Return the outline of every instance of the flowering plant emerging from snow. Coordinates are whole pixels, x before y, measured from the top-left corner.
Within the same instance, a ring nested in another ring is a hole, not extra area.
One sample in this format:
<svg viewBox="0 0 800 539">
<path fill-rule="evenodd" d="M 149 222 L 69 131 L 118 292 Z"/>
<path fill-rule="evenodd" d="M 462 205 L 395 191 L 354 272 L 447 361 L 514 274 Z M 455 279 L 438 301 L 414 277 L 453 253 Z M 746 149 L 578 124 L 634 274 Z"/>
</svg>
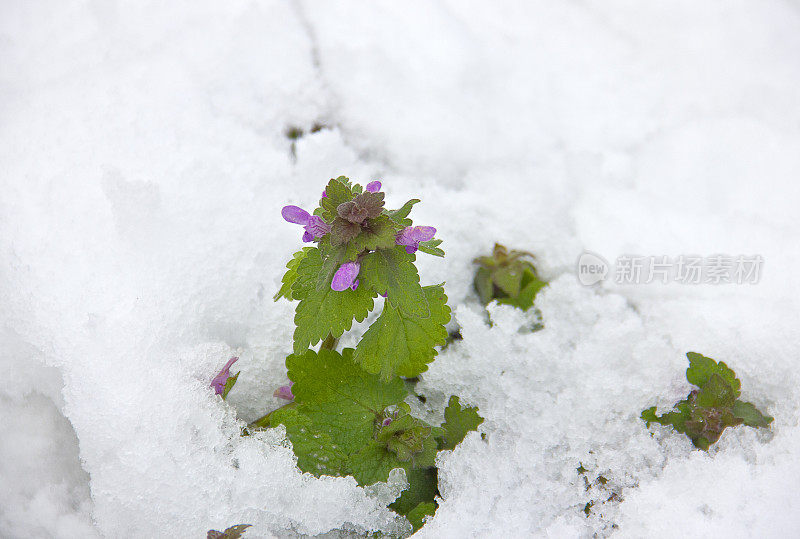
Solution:
<svg viewBox="0 0 800 539">
<path fill-rule="evenodd" d="M 304 226 L 303 241 L 316 244 L 300 249 L 289 262 L 276 297 L 296 301 L 293 353 L 285 359 L 291 383 L 276 390 L 275 396 L 291 402 L 253 423 L 252 428 L 284 426 L 302 470 L 315 475 L 353 476 L 362 486 L 388 480 L 391 469 L 403 468 L 410 487 L 389 507 L 408 518 L 416 530 L 436 510 L 437 478 L 435 459 L 438 450 L 452 449 L 482 422 L 476 408 L 462 407 L 457 397 L 451 397 L 440 426 L 434 426 L 413 415 L 406 399 L 413 396 L 413 380 L 425 371 L 446 341 L 450 312 L 442 285 L 421 286 L 415 264 L 417 251 L 443 257 L 433 226 L 414 226 L 408 214 L 419 200 L 413 198 L 397 210 L 386 210 L 380 181 L 370 182 L 365 189 L 342 176 L 329 181 L 313 214 L 296 206 L 285 206 L 281 213 L 286 221 Z M 352 327 L 353 321 L 363 322 L 377 302 L 382 302 L 382 312 L 362 336 L 356 347 L 336 351 L 339 338 Z M 317 351 L 309 348 L 321 342 Z"/>
</svg>

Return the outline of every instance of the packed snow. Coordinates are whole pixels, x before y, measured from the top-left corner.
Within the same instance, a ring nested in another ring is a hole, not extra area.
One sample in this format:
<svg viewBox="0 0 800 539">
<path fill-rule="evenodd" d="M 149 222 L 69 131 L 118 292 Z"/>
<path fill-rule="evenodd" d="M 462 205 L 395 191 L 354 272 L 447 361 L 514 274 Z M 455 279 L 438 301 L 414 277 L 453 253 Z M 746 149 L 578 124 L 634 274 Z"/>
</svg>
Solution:
<svg viewBox="0 0 800 539">
<path fill-rule="evenodd" d="M 415 223 L 437 227 L 447 258 L 418 257 L 423 283 L 444 282 L 463 339 L 444 349 L 419 384 L 432 418 L 452 393 L 480 409 L 486 421 L 455 450 L 439 455 L 441 505 L 419 537 L 787 537 L 800 535 L 800 371 L 799 367 L 800 269 L 800 3 L 794 0 L 636 2 L 628 0 L 534 2 L 73 1 L 40 0 L 0 4 L 0 425 L 0 537 L 204 537 L 207 530 L 252 523 L 245 537 L 406 533 L 410 526 L 384 507 L 405 486 L 403 474 L 364 490 L 351 479 L 301 475 L 281 428 L 241 438 L 239 427 L 282 404 L 271 393 L 286 382 L 284 358 L 291 349 L 293 304 L 272 301 L 285 263 L 301 244 L 299 230 L 279 217 L 285 203 L 312 209 L 328 179 L 342 174 L 362 183 L 380 178 L 391 208 L 416 197 Z M 652 404 L 667 409 L 691 389 L 684 376 L 688 350 L 727 362 L 742 380 L 742 397 L 776 418 L 769 429 L 729 428 L 708 453 L 694 449 L 688 438 L 660 425 L 647 429 L 638 414 Z M 765 264 L 758 284 L 579 284 L 574 263 L 585 249 L 612 261 L 620 255 L 762 255 Z M 545 329 L 531 332 L 532 314 L 495 304 L 483 309 L 471 288 L 473 257 L 489 253 L 495 241 L 532 252 L 550 285 L 536 298 Z M 226 402 L 208 388 L 213 375 L 235 354 L 241 375 Z"/>
</svg>

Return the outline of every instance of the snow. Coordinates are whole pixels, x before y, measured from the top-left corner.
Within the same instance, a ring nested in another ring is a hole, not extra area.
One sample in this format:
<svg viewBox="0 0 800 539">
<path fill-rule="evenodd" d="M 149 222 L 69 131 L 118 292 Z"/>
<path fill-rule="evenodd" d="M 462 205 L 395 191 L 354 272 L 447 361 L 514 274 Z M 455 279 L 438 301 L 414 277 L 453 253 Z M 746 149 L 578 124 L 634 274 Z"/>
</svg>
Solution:
<svg viewBox="0 0 800 539">
<path fill-rule="evenodd" d="M 361 182 L 381 179 L 391 207 L 418 196 L 414 222 L 437 227 L 448 258 L 419 257 L 424 283 L 443 282 L 465 339 L 444 350 L 420 384 L 433 408 L 454 394 L 479 407 L 487 421 L 458 448 L 439 457 L 442 501 L 420 537 L 505 536 L 794 536 L 800 534 L 800 501 L 791 494 L 800 480 L 800 375 L 797 371 L 800 241 L 796 208 L 800 206 L 800 5 L 794 0 L 633 2 L 627 0 L 550 2 L 152 2 L 43 0 L 0 5 L 0 367 L 5 376 L 0 392 L 0 535 L 12 537 L 192 537 L 239 523 L 254 524 L 245 537 L 381 530 L 402 534 L 407 525 L 382 507 L 403 483 L 402 476 L 368 490 L 347 479 L 301 476 L 280 430 L 240 438 L 239 425 L 280 405 L 271 393 L 286 382 L 283 361 L 291 346 L 291 304 L 271 301 L 285 263 L 300 244 L 301 230 L 279 218 L 284 203 L 311 209 L 327 179 L 343 173 Z M 637 415 L 651 404 L 668 407 L 689 392 L 684 373 L 687 350 L 726 361 L 742 379 L 743 397 L 776 418 L 770 430 L 728 429 L 708 454 L 693 450 L 689 439 L 659 426 L 647 431 Z M 761 254 L 766 262 L 758 285 L 581 285 L 573 264 L 585 248 L 612 260 L 620 255 Z M 529 315 L 490 305 L 491 328 L 471 291 L 471 258 L 489 251 L 494 241 L 534 252 L 550 286 L 536 299 L 546 329 L 531 334 Z M 242 375 L 226 404 L 211 393 L 208 382 L 232 354 Z M 294 145 L 284 134 L 292 126 L 306 131 Z"/>
</svg>

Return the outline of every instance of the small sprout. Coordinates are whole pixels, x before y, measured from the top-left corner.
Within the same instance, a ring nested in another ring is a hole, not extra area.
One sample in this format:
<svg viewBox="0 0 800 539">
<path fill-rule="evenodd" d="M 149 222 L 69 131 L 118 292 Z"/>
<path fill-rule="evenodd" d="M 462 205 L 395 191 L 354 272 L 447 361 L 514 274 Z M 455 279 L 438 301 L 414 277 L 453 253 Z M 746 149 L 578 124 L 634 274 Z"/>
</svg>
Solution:
<svg viewBox="0 0 800 539">
<path fill-rule="evenodd" d="M 714 360 L 697 353 L 691 352 L 687 354 L 690 364 L 686 372 L 687 380 L 699 388 L 692 390 L 686 398 L 675 405 L 674 410 L 660 416 L 656 415 L 656 407 L 650 407 L 642 412 L 641 417 L 648 426 L 653 423 L 671 426 L 679 432 L 686 434 L 697 448 L 706 450 L 719 439 L 725 429 L 742 424 L 753 427 L 768 427 L 774 418 L 762 414 L 753 404 L 739 400 L 741 383 L 732 370 L 723 362 L 718 363 Z"/>
<path fill-rule="evenodd" d="M 482 304 L 486 305 L 495 300 L 501 304 L 513 305 L 526 311 L 533 305 L 535 296 L 547 283 L 540 278 L 532 261 L 534 257 L 530 252 L 510 250 L 499 244 L 495 244 L 492 256 L 484 256 L 476 258 L 473 262 L 479 266 L 473 282 L 476 291 Z"/>
<path fill-rule="evenodd" d="M 223 399 L 226 397 L 238 377 L 239 373 L 233 376 L 230 375 L 230 367 L 240 358 L 236 357 L 232 357 L 212 380 L 210 385 L 218 395 L 222 395 Z"/>
<path fill-rule="evenodd" d="M 248 527 L 253 526 L 249 524 L 241 524 L 239 525 L 231 526 L 222 532 L 215 530 L 209 530 L 207 533 L 207 539 L 239 539 Z"/>
</svg>

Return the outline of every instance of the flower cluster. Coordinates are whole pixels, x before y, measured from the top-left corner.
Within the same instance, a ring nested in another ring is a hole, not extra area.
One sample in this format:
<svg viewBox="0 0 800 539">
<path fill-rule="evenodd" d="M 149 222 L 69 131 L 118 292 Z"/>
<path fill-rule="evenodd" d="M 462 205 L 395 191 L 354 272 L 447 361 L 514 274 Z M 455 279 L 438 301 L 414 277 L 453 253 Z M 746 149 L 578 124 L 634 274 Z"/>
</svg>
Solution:
<svg viewBox="0 0 800 539">
<path fill-rule="evenodd" d="M 374 181 L 367 184 L 363 193 L 358 193 L 351 199 L 343 202 L 336 206 L 336 214 L 331 223 L 326 222 L 320 215 L 313 215 L 297 206 L 290 205 L 283 207 L 281 213 L 283 218 L 290 223 L 302 225 L 304 229 L 303 242 L 322 241 L 328 234 L 331 244 L 335 246 L 345 244 L 352 241 L 365 231 L 369 231 L 373 220 L 384 214 L 384 193 L 380 192 L 382 185 L 380 181 Z M 419 249 L 420 243 L 432 240 L 436 233 L 436 228 L 429 226 L 405 226 L 395 232 L 395 244 L 405 247 L 406 253 L 413 254 Z M 356 289 L 359 285 L 360 259 L 368 250 L 357 254 L 356 259 L 342 263 L 335 273 L 331 283 L 332 290 L 339 292 Z M 327 190 L 322 192 L 322 198 L 328 198 Z"/>
</svg>

